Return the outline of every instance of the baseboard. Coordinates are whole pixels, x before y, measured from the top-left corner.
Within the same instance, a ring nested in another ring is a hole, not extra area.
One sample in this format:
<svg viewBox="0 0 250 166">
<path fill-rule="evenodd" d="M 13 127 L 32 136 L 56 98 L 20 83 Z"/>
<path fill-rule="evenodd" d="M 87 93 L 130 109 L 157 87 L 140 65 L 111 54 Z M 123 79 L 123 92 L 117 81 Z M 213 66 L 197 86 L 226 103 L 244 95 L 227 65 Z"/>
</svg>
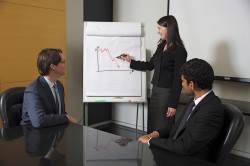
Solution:
<svg viewBox="0 0 250 166">
<path fill-rule="evenodd" d="M 122 125 L 120 126 L 125 126 L 131 128 L 136 129 L 136 125 L 134 124 L 129 123 L 120 121 L 113 120 L 112 122 L 115 124 Z M 138 127 L 138 130 L 142 130 L 141 131 L 143 130 L 143 126 L 142 125 L 138 125 L 137 129 Z M 147 126 L 144 126 L 144 131 L 147 131 Z"/>
<path fill-rule="evenodd" d="M 108 120 L 110 121 L 106 121 L 98 123 L 93 124 L 88 126 L 89 127 L 96 128 L 101 126 L 106 125 L 113 122 L 111 121 L 113 120 Z"/>
<path fill-rule="evenodd" d="M 232 149 L 231 153 L 235 155 L 249 159 L 250 159 L 250 153 L 243 151 L 235 149 Z"/>
</svg>

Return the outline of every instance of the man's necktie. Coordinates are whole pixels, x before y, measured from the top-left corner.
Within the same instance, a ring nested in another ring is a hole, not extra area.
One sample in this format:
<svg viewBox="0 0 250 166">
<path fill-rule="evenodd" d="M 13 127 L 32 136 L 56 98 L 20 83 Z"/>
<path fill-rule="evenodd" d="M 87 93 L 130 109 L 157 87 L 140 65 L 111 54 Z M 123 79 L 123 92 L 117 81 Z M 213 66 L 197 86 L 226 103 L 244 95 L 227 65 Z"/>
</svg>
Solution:
<svg viewBox="0 0 250 166">
<path fill-rule="evenodd" d="M 181 132 L 190 116 L 192 112 L 193 108 L 195 105 L 195 104 L 193 100 L 188 106 L 186 110 L 185 114 L 182 119 L 174 136 L 173 135 L 173 139 L 176 139 L 178 136 L 180 132 Z"/>
<path fill-rule="evenodd" d="M 60 99 L 58 90 L 56 84 L 54 84 L 53 87 L 54 92 L 55 96 L 55 101 L 57 108 L 59 114 L 61 114 L 61 110 Z"/>
</svg>

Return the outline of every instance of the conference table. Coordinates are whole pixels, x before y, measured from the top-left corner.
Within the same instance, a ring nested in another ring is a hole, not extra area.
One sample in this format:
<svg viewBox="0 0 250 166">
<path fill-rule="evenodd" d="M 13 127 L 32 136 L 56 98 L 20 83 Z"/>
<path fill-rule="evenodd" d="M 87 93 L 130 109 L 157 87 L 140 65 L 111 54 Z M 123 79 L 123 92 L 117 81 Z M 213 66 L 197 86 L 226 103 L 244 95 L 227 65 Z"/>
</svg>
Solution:
<svg viewBox="0 0 250 166">
<path fill-rule="evenodd" d="M 149 148 L 149 146 L 141 144 L 135 139 L 123 137 L 88 127 L 75 124 L 67 124 L 48 128 L 38 129 L 28 126 L 22 126 L 6 129 L 0 129 L 0 166 L 70 166 L 164 166 L 183 166 L 187 165 L 198 166 L 210 165 L 211 164 L 191 157 L 179 155 L 157 148 Z"/>
</svg>

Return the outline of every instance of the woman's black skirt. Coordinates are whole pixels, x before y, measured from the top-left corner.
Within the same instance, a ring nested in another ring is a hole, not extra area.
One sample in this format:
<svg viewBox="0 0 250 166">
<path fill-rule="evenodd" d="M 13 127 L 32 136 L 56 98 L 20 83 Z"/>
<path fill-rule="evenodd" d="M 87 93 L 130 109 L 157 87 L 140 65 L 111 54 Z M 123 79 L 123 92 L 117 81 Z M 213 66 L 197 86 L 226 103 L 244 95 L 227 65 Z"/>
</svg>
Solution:
<svg viewBox="0 0 250 166">
<path fill-rule="evenodd" d="M 151 97 L 149 102 L 148 117 L 148 128 L 147 132 L 150 133 L 155 130 L 163 129 L 168 130 L 170 130 L 171 129 L 173 124 L 174 124 L 174 117 L 168 118 L 166 116 L 166 112 L 169 105 L 169 99 L 171 95 L 171 89 L 169 88 L 163 88 L 153 86 Z"/>
</svg>

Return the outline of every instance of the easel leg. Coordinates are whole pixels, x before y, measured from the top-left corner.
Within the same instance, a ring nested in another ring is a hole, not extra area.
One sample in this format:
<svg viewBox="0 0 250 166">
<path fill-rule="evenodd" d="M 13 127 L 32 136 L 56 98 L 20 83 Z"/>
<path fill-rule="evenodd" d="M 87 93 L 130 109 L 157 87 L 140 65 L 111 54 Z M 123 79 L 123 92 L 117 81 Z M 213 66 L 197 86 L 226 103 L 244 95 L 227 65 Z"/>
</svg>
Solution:
<svg viewBox="0 0 250 166">
<path fill-rule="evenodd" d="M 83 112 L 84 118 L 83 116 L 84 120 L 84 125 L 87 126 L 88 126 L 88 104 L 86 103 L 84 103 L 84 114 Z"/>
<path fill-rule="evenodd" d="M 136 137 L 137 139 L 138 129 L 138 113 L 139 107 L 139 103 L 137 103 L 137 107 L 136 116 Z"/>
<path fill-rule="evenodd" d="M 144 134 L 144 103 L 142 103 L 142 117 L 143 129 L 142 130 Z"/>
</svg>

